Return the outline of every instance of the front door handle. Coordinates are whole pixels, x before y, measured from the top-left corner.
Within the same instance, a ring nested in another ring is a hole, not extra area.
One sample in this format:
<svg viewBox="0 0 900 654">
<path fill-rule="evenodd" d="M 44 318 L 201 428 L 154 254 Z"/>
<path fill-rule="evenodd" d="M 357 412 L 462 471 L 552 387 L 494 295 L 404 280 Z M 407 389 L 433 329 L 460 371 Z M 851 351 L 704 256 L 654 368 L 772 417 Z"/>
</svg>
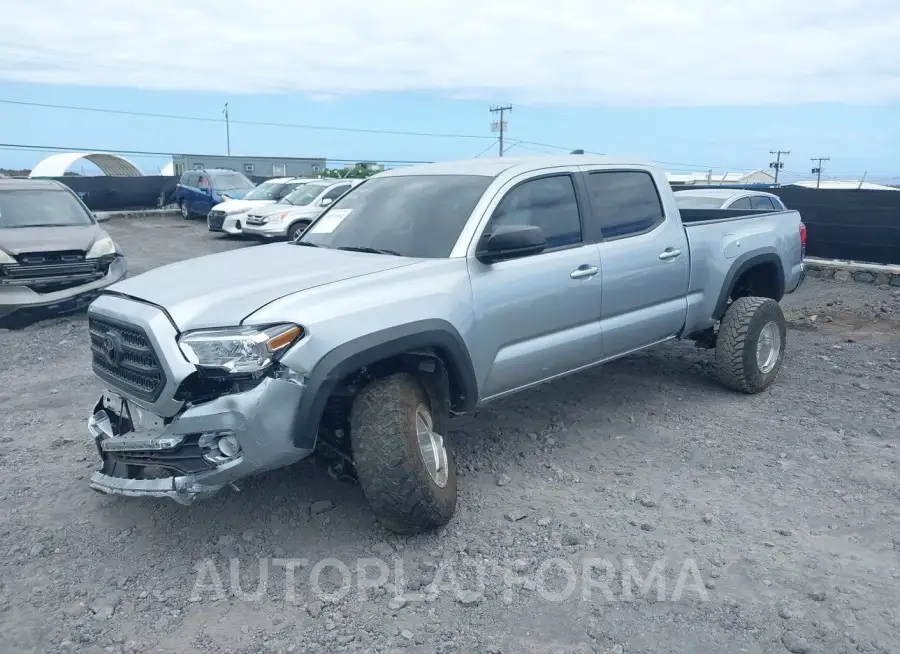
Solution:
<svg viewBox="0 0 900 654">
<path fill-rule="evenodd" d="M 585 264 L 570 273 L 570 277 L 573 279 L 585 279 L 593 277 L 599 273 L 599 268 Z"/>
<path fill-rule="evenodd" d="M 669 247 L 659 254 L 659 259 L 666 261 L 675 259 L 681 255 L 681 250 L 676 248 Z"/>
</svg>

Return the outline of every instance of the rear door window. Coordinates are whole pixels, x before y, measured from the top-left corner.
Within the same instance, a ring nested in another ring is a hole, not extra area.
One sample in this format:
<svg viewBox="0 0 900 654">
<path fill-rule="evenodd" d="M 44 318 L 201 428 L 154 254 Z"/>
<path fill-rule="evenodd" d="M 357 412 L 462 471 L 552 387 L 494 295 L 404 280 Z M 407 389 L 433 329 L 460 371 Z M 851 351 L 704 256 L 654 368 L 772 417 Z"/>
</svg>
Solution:
<svg viewBox="0 0 900 654">
<path fill-rule="evenodd" d="M 751 198 L 751 205 L 753 210 L 763 210 L 774 211 L 776 208 L 772 201 L 769 197 L 765 196 L 755 196 Z"/>
<path fill-rule="evenodd" d="M 752 210 L 750 198 L 748 197 L 744 197 L 737 200 L 727 207 L 732 210 Z"/>
<path fill-rule="evenodd" d="M 590 173 L 586 176 L 586 183 L 594 215 L 600 226 L 603 238 L 610 239 L 634 236 L 651 230 L 664 222 L 664 214 L 660 197 L 655 184 L 650 174 L 644 171 L 603 171 Z"/>
</svg>

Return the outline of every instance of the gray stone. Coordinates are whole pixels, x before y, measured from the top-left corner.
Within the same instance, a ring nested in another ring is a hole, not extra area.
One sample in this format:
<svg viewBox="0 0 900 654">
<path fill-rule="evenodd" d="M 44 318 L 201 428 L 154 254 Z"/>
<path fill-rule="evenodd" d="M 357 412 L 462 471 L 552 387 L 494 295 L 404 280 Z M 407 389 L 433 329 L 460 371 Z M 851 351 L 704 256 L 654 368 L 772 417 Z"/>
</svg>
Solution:
<svg viewBox="0 0 900 654">
<path fill-rule="evenodd" d="M 803 638 L 798 636 L 792 632 L 787 631 L 782 634 L 781 639 L 782 643 L 786 649 L 794 654 L 805 654 L 810 650 L 807 641 Z"/>
<path fill-rule="evenodd" d="M 851 281 L 852 277 L 850 272 L 846 270 L 835 270 L 834 277 L 835 281 L 842 282 L 846 282 Z"/>
<path fill-rule="evenodd" d="M 333 509 L 335 504 L 330 500 L 321 500 L 311 504 L 310 510 L 312 514 L 321 514 L 329 511 Z"/>
<path fill-rule="evenodd" d="M 464 606 L 472 606 L 480 604 L 483 598 L 482 594 L 469 590 L 460 590 L 456 595 L 457 602 Z"/>
<path fill-rule="evenodd" d="M 642 496 L 639 500 L 641 505 L 647 508 L 652 508 L 658 506 L 657 502 L 648 496 Z"/>
<path fill-rule="evenodd" d="M 398 596 L 390 599 L 388 603 L 388 608 L 393 611 L 399 610 L 406 606 L 408 602 L 404 596 Z"/>
<path fill-rule="evenodd" d="M 817 591 L 812 591 L 807 595 L 811 600 L 819 602 L 823 602 L 827 597 L 827 593 L 823 590 L 819 590 Z"/>
<path fill-rule="evenodd" d="M 900 275 L 894 275 L 889 282 L 891 286 L 900 287 Z"/>
<path fill-rule="evenodd" d="M 786 620 L 793 618 L 793 614 L 787 607 L 781 607 L 778 612 L 779 617 Z"/>
<path fill-rule="evenodd" d="M 323 609 L 323 604 L 317 601 L 316 602 L 312 602 L 307 605 L 306 609 L 310 616 L 314 618 L 318 618 L 320 616 Z"/>
<path fill-rule="evenodd" d="M 828 279 L 833 278 L 834 270 L 830 268 L 823 268 L 819 270 L 819 277 L 824 279 Z"/>
<path fill-rule="evenodd" d="M 878 272 L 875 276 L 875 283 L 879 285 L 889 285 L 891 276 L 888 272 Z"/>
<path fill-rule="evenodd" d="M 505 515 L 506 519 L 512 522 L 518 522 L 528 516 L 525 512 L 518 510 L 510 510 Z"/>
<path fill-rule="evenodd" d="M 507 475 L 503 474 L 498 477 L 496 481 L 497 486 L 501 487 L 505 486 L 509 484 L 511 480 Z"/>
<path fill-rule="evenodd" d="M 852 276 L 854 281 L 864 283 L 870 283 L 874 281 L 875 277 L 871 272 L 863 271 L 856 271 Z"/>
</svg>

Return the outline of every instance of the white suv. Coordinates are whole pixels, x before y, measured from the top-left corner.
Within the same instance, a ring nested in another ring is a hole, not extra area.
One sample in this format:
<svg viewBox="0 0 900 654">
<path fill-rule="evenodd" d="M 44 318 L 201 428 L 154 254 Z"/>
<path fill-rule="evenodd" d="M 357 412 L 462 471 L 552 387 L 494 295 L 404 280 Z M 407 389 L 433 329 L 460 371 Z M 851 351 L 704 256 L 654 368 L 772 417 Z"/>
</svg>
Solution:
<svg viewBox="0 0 900 654">
<path fill-rule="evenodd" d="M 277 178 L 264 181 L 249 192 L 241 199 L 230 199 L 213 206 L 207 217 L 208 230 L 212 232 L 222 232 L 232 235 L 241 234 L 247 212 L 255 208 L 276 203 L 300 186 L 314 180 L 310 178 L 298 178 Z"/>
</svg>

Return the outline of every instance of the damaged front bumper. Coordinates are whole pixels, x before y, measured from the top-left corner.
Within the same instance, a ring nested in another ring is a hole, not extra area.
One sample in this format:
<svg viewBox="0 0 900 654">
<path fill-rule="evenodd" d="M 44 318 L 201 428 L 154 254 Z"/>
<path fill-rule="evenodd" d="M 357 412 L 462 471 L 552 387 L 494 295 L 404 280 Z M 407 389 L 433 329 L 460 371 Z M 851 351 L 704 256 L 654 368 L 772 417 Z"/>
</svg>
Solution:
<svg viewBox="0 0 900 654">
<path fill-rule="evenodd" d="M 289 465 L 310 455 L 313 449 L 295 447 L 295 432 L 302 422 L 298 413 L 305 386 L 295 380 L 266 377 L 251 389 L 190 406 L 170 420 L 164 420 L 145 411 L 113 392 L 105 392 L 94 408 L 88 424 L 102 462 L 102 468 L 91 475 L 90 488 L 104 494 L 137 497 L 168 498 L 185 505 L 214 494 L 227 485 L 256 474 Z"/>
</svg>

